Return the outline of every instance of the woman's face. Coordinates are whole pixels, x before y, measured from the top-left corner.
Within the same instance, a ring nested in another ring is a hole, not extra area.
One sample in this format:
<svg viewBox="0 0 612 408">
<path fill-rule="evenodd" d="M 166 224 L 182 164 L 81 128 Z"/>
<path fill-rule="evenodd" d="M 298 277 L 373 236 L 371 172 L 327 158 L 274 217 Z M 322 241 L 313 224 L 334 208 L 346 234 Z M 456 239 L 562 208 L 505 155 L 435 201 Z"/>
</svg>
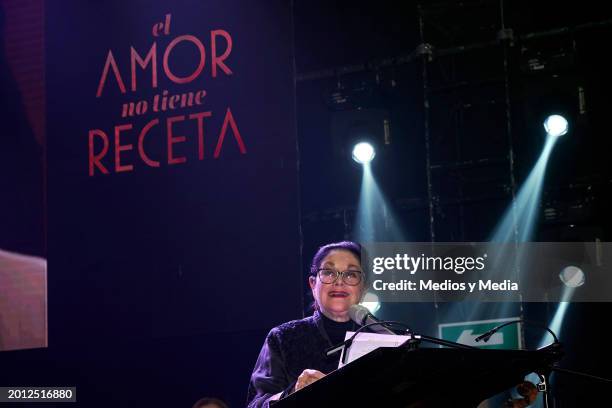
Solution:
<svg viewBox="0 0 612 408">
<path fill-rule="evenodd" d="M 355 286 L 347 285 L 340 276 L 334 283 L 324 285 L 318 277 L 310 276 L 309 282 L 314 298 L 321 312 L 332 319 L 344 321 L 349 320 L 348 311 L 351 306 L 360 302 L 364 288 L 364 282 L 363 275 L 360 283 Z M 321 262 L 319 268 L 331 269 L 339 272 L 343 272 L 347 270 L 361 270 L 360 260 L 350 251 L 338 249 L 340 250 L 331 250 Z"/>
</svg>

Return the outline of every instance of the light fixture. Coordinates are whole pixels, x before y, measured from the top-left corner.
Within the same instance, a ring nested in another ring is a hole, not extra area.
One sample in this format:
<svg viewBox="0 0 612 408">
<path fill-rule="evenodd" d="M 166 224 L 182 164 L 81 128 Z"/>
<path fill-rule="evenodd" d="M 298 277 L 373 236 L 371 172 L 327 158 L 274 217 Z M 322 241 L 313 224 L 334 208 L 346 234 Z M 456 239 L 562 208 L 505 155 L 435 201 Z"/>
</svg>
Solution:
<svg viewBox="0 0 612 408">
<path fill-rule="evenodd" d="M 549 136 L 558 137 L 565 135 L 568 131 L 568 122 L 566 118 L 558 114 L 554 114 L 547 117 L 543 124 L 546 131 Z"/>
<path fill-rule="evenodd" d="M 372 161 L 376 154 L 373 145 L 367 142 L 361 142 L 356 144 L 353 148 L 352 153 L 352 158 L 357 162 L 362 164 L 366 164 Z"/>
<path fill-rule="evenodd" d="M 559 275 L 559 279 L 568 287 L 572 288 L 576 288 L 583 285 L 585 282 L 585 275 L 581 268 L 572 265 L 566 267 L 561 271 Z"/>
</svg>

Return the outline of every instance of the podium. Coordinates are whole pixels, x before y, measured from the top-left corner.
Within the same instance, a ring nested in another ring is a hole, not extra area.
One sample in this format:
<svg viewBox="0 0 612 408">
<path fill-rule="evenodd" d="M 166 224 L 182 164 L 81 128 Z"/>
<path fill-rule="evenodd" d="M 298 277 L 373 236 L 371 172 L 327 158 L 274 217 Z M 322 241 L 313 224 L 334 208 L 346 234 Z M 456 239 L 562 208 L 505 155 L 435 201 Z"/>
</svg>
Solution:
<svg viewBox="0 0 612 408">
<path fill-rule="evenodd" d="M 315 407 L 319 408 L 360 407 L 418 408 L 431 407 L 475 407 L 484 400 L 521 383 L 526 375 L 532 372 L 547 372 L 550 365 L 560 359 L 560 352 L 552 347 L 534 351 L 430 348 L 420 348 L 412 349 L 400 346 L 396 348 L 379 348 L 371 352 L 274 404 L 273 408 L 296 408 Z"/>
</svg>

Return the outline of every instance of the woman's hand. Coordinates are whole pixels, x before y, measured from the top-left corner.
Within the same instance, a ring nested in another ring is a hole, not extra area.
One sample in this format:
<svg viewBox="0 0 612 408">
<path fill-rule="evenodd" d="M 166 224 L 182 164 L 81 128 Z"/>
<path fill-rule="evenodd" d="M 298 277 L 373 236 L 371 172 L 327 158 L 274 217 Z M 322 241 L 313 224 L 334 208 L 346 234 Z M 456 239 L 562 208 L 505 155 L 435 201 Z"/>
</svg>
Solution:
<svg viewBox="0 0 612 408">
<path fill-rule="evenodd" d="M 297 380 L 294 391 L 297 391 L 306 386 L 324 377 L 326 375 L 321 372 L 317 370 L 309 369 L 305 369 L 300 375 Z"/>
</svg>

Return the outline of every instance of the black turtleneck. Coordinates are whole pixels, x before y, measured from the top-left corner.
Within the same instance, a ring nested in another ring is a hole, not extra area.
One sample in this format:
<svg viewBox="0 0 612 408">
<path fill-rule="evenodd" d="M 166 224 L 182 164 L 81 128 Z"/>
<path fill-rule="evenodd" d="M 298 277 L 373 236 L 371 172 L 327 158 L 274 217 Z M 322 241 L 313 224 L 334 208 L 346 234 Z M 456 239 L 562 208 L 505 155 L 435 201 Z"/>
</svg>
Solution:
<svg viewBox="0 0 612 408">
<path fill-rule="evenodd" d="M 345 339 L 345 335 L 347 331 L 356 331 L 358 327 L 356 323 L 351 320 L 344 322 L 338 322 L 331 319 L 321 313 L 321 316 L 324 328 L 332 344 L 335 345 L 344 341 Z"/>
</svg>

